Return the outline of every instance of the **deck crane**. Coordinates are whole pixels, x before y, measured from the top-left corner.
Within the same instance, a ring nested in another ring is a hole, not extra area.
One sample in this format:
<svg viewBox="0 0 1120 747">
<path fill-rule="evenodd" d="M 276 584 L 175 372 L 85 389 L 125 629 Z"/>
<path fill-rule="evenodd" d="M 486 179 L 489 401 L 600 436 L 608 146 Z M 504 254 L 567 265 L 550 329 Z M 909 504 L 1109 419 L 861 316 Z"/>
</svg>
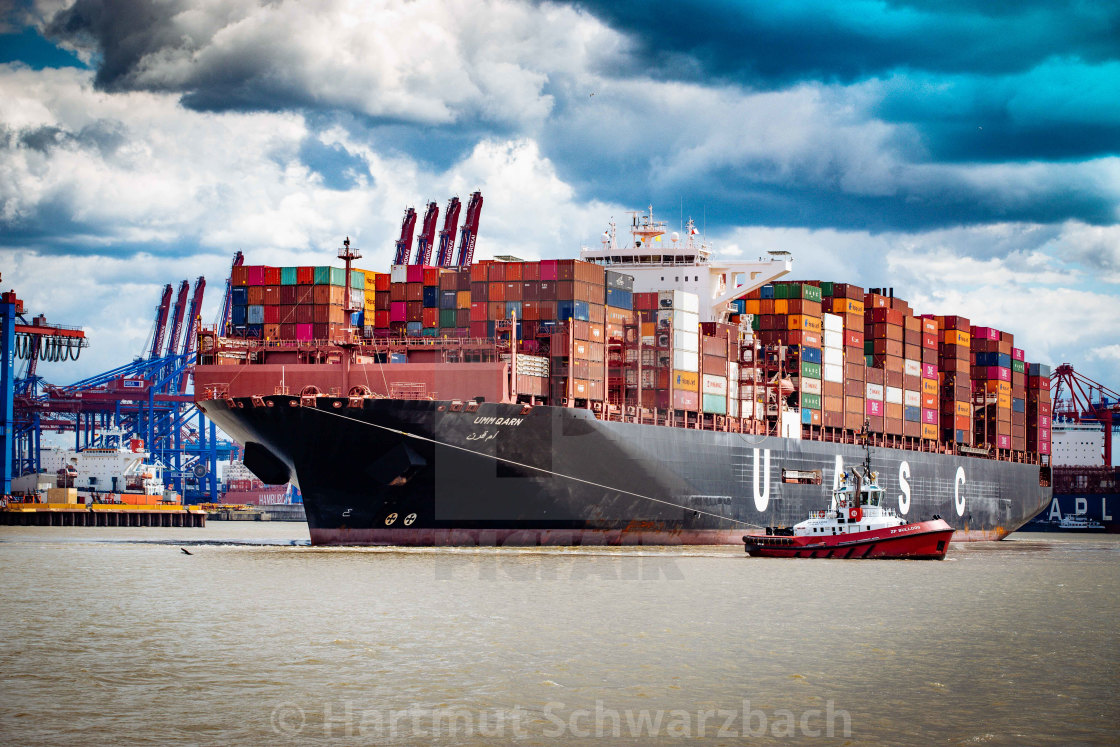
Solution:
<svg viewBox="0 0 1120 747">
<path fill-rule="evenodd" d="M 395 244 L 396 251 L 393 265 L 403 265 L 407 264 L 410 255 L 416 220 L 416 213 L 413 207 L 406 208 L 402 222 L 400 237 Z"/>
<path fill-rule="evenodd" d="M 177 297 L 172 312 L 172 323 L 169 332 L 166 349 L 169 355 L 173 355 L 177 349 L 187 305 L 187 297 L 189 290 L 189 283 L 185 278 L 181 283 Z"/>
<path fill-rule="evenodd" d="M 444 228 L 439 232 L 440 240 L 437 263 L 438 267 L 450 267 L 454 248 L 455 231 L 458 221 L 461 206 L 460 199 L 456 196 L 449 200 L 445 215 Z"/>
<path fill-rule="evenodd" d="M 428 204 L 423 222 L 422 229 L 417 241 L 417 251 L 415 264 L 425 266 L 430 264 L 431 256 L 434 243 L 439 210 L 437 202 L 432 201 Z"/>
<path fill-rule="evenodd" d="M 157 313 L 150 352 L 149 353 L 149 360 L 153 360 L 161 356 L 162 348 L 162 344 L 168 318 L 173 290 L 172 284 L 167 284 L 164 289 L 159 306 L 157 308 Z"/>
<path fill-rule="evenodd" d="M 458 255 L 457 267 L 469 267 L 473 261 L 479 218 L 483 199 L 480 191 L 476 191 L 471 195 L 461 232 Z"/>
<path fill-rule="evenodd" d="M 1054 418 L 1074 422 L 1099 422 L 1104 428 L 1104 466 L 1112 466 L 1112 432 L 1115 426 L 1120 424 L 1120 393 L 1076 372 L 1071 364 L 1063 363 L 1053 370 L 1050 381 L 1052 396 Z"/>
<path fill-rule="evenodd" d="M 196 281 L 194 292 L 187 320 L 187 324 L 182 346 L 181 353 L 185 360 L 189 362 L 189 355 L 194 349 L 197 341 L 196 337 L 206 281 L 203 276 L 199 276 Z M 181 372 L 176 391 L 180 393 L 185 393 L 189 370 L 185 366 Z"/>
</svg>

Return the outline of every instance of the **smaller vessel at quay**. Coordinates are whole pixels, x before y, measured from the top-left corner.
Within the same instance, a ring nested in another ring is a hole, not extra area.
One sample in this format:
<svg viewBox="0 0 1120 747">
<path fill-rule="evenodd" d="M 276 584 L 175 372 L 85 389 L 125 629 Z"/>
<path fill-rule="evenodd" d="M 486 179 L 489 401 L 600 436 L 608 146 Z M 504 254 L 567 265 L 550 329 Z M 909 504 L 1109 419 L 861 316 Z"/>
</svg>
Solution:
<svg viewBox="0 0 1120 747">
<path fill-rule="evenodd" d="M 883 505 L 884 491 L 878 484 L 878 473 L 871 470 L 869 456 L 863 468 L 855 467 L 841 474 L 829 508 L 810 512 L 809 518 L 791 528 L 767 527 L 764 535 L 747 535 L 743 537 L 746 552 L 752 556 L 771 557 L 913 559 L 944 559 L 954 529 L 937 514 L 927 521 L 911 522 L 897 515 L 894 510 Z"/>
</svg>

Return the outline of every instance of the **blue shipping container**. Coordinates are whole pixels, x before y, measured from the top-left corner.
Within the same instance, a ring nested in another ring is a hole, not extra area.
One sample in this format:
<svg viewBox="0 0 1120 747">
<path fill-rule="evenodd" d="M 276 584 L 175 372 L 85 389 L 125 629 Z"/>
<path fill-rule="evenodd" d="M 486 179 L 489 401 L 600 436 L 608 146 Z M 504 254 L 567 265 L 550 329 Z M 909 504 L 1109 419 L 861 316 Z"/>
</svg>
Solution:
<svg viewBox="0 0 1120 747">
<path fill-rule="evenodd" d="M 436 286 L 423 286 L 423 306 L 426 308 L 439 308 L 439 288 Z"/>
<path fill-rule="evenodd" d="M 1025 399 L 1017 398 L 1012 398 L 1012 411 L 1018 413 L 1023 413 L 1026 411 L 1025 404 Z"/>
<path fill-rule="evenodd" d="M 247 287 L 241 286 L 234 286 L 232 289 L 231 299 L 234 306 L 247 306 Z"/>
<path fill-rule="evenodd" d="M 921 410 L 920 406 L 904 406 L 904 420 L 910 422 L 921 422 Z"/>
<path fill-rule="evenodd" d="M 440 295 L 440 309 L 447 310 L 453 310 L 457 308 L 457 291 L 442 291 Z"/>
<path fill-rule="evenodd" d="M 249 324 L 246 328 L 246 336 L 252 338 L 261 338 L 263 334 L 263 324 Z"/>
<path fill-rule="evenodd" d="M 506 301 L 506 308 L 505 319 L 511 319 L 516 313 L 516 317 L 520 320 L 522 317 L 522 303 L 519 301 Z"/>
<path fill-rule="evenodd" d="M 247 318 L 247 307 L 244 305 L 234 305 L 232 308 L 231 320 L 233 325 L 242 325 L 246 324 Z"/>
<path fill-rule="evenodd" d="M 761 287 L 760 291 L 760 295 L 761 299 L 774 299 L 774 288 L 772 284 L 768 284 Z"/>
<path fill-rule="evenodd" d="M 247 308 L 247 322 L 251 325 L 263 325 L 264 319 L 263 305 L 249 305 Z"/>
<path fill-rule="evenodd" d="M 364 326 L 364 312 L 360 311 L 358 312 L 352 312 L 350 316 L 350 322 L 351 326 L 356 327 L 360 327 Z"/>
<path fill-rule="evenodd" d="M 407 363 L 407 354 L 403 353 L 390 353 L 389 359 L 389 363 Z"/>
<path fill-rule="evenodd" d="M 557 301 L 557 319 L 560 321 L 566 321 L 572 319 L 583 321 L 589 321 L 589 303 L 585 301 Z"/>
<path fill-rule="evenodd" d="M 1045 364 L 1035 363 L 1028 364 L 1028 372 L 1030 376 L 1036 376 L 1034 377 L 1044 376 L 1049 377 L 1051 374 L 1051 370 L 1049 366 Z"/>
<path fill-rule="evenodd" d="M 819 348 L 805 347 L 801 347 L 801 361 L 806 362 L 820 364 L 822 363 L 822 353 Z"/>
<path fill-rule="evenodd" d="M 609 287 L 606 289 L 606 305 L 608 306 L 630 310 L 633 306 L 633 296 L 632 291 Z"/>
</svg>

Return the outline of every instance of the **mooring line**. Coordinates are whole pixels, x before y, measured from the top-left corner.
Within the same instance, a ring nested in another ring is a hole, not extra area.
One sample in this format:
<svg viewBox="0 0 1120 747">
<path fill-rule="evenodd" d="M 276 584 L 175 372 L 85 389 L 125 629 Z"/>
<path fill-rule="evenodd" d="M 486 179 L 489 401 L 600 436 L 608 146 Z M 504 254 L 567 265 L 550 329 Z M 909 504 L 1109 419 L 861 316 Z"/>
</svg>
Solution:
<svg viewBox="0 0 1120 747">
<path fill-rule="evenodd" d="M 410 438 L 457 450 L 497 461 L 607 490 L 613 491 L 676 508 L 708 516 L 743 526 L 760 528 L 760 525 L 735 519 L 725 516 L 690 507 L 627 490 L 599 483 L 589 480 L 524 463 L 450 443 L 440 441 L 436 439 L 347 416 L 340 413 L 314 407 L 309 409 L 364 425 L 376 428 Z"/>
</svg>

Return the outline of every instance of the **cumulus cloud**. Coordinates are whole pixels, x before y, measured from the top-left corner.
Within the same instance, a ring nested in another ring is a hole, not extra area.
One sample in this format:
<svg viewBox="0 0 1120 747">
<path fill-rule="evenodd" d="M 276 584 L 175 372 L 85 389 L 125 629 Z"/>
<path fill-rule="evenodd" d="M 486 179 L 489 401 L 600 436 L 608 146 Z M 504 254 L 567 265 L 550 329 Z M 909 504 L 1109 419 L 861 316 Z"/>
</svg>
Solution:
<svg viewBox="0 0 1120 747">
<path fill-rule="evenodd" d="M 97 85 L 109 91 L 143 90 L 181 93 L 187 105 L 202 109 L 307 107 L 343 110 L 378 119 L 442 125 L 475 119 L 498 125 L 539 122 L 552 110 L 551 82 L 607 63 L 623 47 L 623 38 L 586 14 L 565 6 L 496 0 L 467 4 L 439 0 L 367 2 L 339 0 L 315 3 L 200 0 L 191 4 L 111 3 L 100 0 L 80 0 L 47 18 L 45 32 L 85 53 L 89 59 L 101 54 Z"/>
</svg>

